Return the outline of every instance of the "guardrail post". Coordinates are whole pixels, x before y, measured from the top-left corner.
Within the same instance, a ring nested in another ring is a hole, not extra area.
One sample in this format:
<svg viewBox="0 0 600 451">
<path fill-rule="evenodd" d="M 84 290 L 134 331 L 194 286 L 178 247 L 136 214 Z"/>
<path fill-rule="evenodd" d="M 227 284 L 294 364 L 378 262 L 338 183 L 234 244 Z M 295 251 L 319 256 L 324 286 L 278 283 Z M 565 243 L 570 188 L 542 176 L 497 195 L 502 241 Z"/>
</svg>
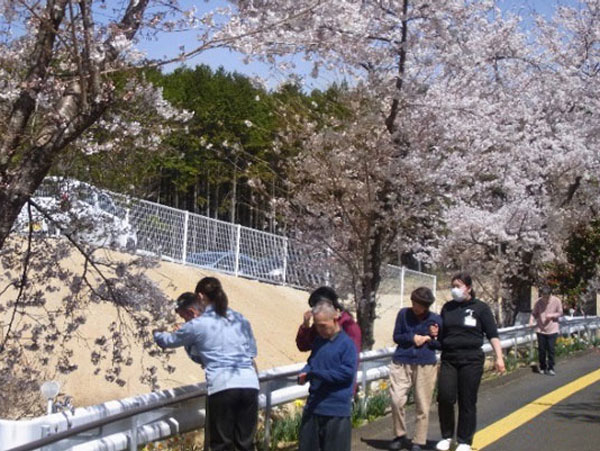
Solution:
<svg viewBox="0 0 600 451">
<path fill-rule="evenodd" d="M 368 395 L 367 386 L 367 378 L 365 366 L 365 362 L 361 362 L 360 364 L 361 372 L 361 388 L 363 393 L 363 397 L 360 401 L 361 405 L 362 412 L 366 412 L 366 407 Z"/>
<path fill-rule="evenodd" d="M 266 383 L 266 397 L 265 408 L 264 429 L 264 433 L 263 448 L 266 450 L 270 449 L 271 433 L 271 422 L 272 400 L 272 396 L 271 383 Z"/>
<path fill-rule="evenodd" d="M 51 431 L 50 426 L 51 425 L 45 424 L 41 426 L 41 438 L 44 438 L 50 435 L 51 435 Z M 50 446 L 46 446 L 48 447 L 42 447 L 41 450 L 43 451 L 51 449 Z"/>
<path fill-rule="evenodd" d="M 131 428 L 129 436 L 129 450 L 132 451 L 137 451 L 138 447 L 137 423 L 137 416 L 133 416 L 132 418 L 131 416 Z"/>
<path fill-rule="evenodd" d="M 529 361 L 533 361 L 534 359 L 535 350 L 534 349 L 534 333 L 532 328 L 530 328 L 529 335 Z"/>
<path fill-rule="evenodd" d="M 591 341 L 591 335 L 589 329 L 589 327 L 587 321 L 584 324 L 584 333 L 586 342 L 590 343 Z"/>
</svg>

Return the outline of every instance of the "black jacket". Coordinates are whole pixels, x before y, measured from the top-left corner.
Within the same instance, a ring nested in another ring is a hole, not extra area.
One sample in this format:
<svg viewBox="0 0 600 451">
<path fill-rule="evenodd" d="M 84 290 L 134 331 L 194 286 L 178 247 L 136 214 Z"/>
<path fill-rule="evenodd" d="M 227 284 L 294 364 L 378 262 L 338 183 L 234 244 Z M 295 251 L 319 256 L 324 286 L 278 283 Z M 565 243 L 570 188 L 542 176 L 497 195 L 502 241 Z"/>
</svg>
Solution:
<svg viewBox="0 0 600 451">
<path fill-rule="evenodd" d="M 498 337 L 497 327 L 491 310 L 486 303 L 474 298 L 468 301 L 449 301 L 443 307 L 441 313 L 443 324 L 440 339 L 442 350 L 442 359 L 472 355 L 481 353 L 484 335 L 490 340 Z"/>
</svg>

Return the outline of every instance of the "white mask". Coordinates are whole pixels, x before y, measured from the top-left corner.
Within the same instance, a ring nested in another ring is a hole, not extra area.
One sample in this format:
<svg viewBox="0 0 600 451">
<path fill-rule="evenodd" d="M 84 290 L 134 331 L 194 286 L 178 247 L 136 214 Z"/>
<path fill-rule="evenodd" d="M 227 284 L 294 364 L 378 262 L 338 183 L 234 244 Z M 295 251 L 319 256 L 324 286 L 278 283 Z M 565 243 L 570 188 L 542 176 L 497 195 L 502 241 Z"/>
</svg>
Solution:
<svg viewBox="0 0 600 451">
<path fill-rule="evenodd" d="M 453 299 L 457 301 L 461 301 L 465 299 L 465 294 L 462 288 L 456 287 L 455 287 L 451 289 L 451 294 Z"/>
</svg>

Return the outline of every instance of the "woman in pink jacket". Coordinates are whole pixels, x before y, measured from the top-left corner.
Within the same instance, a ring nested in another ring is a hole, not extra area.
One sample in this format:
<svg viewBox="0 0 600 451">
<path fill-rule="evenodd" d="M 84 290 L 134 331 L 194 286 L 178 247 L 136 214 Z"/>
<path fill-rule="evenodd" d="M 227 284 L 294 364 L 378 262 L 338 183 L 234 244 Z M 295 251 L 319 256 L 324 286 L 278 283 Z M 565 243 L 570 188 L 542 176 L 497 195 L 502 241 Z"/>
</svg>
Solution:
<svg viewBox="0 0 600 451">
<path fill-rule="evenodd" d="M 540 289 L 540 297 L 535 304 L 529 322 L 530 326 L 536 325 L 536 330 L 538 346 L 539 366 L 539 373 L 554 376 L 555 374 L 555 345 L 559 332 L 559 320 L 563 313 L 562 303 L 558 298 L 552 295 L 552 290 L 550 286 L 545 286 Z"/>
<path fill-rule="evenodd" d="M 330 287 L 322 286 L 313 291 L 309 297 L 308 302 L 311 309 L 320 302 L 325 301 L 331 303 L 339 313 L 337 320 L 342 329 L 353 341 L 359 355 L 361 348 L 361 332 L 359 327 L 350 313 L 342 308 L 339 302 L 339 298 L 336 292 Z M 301 351 L 311 351 L 313 343 L 317 335 L 314 325 L 311 326 L 310 322 L 313 312 L 309 310 L 304 313 L 303 322 L 299 328 L 296 339 L 297 348 Z"/>
</svg>

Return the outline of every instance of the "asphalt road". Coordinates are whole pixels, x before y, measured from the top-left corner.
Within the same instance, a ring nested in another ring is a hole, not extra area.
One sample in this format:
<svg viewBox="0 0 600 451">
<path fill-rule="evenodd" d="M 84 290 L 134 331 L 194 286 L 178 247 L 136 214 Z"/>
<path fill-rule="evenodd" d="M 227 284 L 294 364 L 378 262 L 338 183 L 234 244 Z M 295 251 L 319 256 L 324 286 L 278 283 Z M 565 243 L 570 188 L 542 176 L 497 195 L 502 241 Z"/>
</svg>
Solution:
<svg viewBox="0 0 600 451">
<path fill-rule="evenodd" d="M 532 402 L 600 368 L 600 351 L 593 350 L 557 362 L 557 375 L 553 377 L 536 374 L 525 368 L 516 371 L 506 376 L 482 383 L 479 393 L 478 410 L 478 432 L 482 435 L 486 434 L 486 427 L 492 425 L 512 414 L 513 424 L 518 427 L 507 433 L 503 432 L 497 433 L 490 444 L 481 449 L 488 451 L 528 450 L 559 451 L 600 451 L 600 382 L 597 381 L 577 391 L 556 403 L 551 403 L 544 406 L 547 410 L 528 420 L 519 414 L 524 406 L 531 406 Z M 393 436 L 391 416 L 388 416 L 353 431 L 353 451 L 381 450 L 387 448 Z M 428 449 L 434 449 L 435 442 L 440 439 L 437 411 L 434 403 L 430 417 Z M 413 411 L 409 407 L 408 414 L 409 431 L 412 430 Z"/>
</svg>

